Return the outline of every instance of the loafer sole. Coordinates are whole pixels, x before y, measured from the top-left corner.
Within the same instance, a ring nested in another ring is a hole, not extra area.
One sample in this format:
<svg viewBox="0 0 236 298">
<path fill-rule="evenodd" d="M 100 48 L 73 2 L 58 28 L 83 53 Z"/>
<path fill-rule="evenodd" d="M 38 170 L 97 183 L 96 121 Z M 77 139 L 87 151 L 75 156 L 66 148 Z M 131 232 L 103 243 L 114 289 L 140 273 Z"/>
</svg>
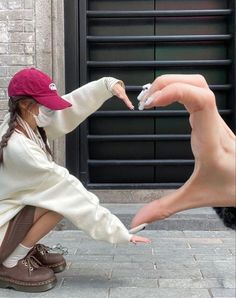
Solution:
<svg viewBox="0 0 236 298">
<path fill-rule="evenodd" d="M 34 283 L 30 282 L 26 282 L 10 279 L 11 278 L 0 277 L 0 288 L 8 288 L 13 289 L 17 291 L 26 292 L 42 292 L 47 291 L 56 286 L 57 280 L 56 278 L 53 278 L 49 280 L 42 282 L 36 282 Z"/>
</svg>

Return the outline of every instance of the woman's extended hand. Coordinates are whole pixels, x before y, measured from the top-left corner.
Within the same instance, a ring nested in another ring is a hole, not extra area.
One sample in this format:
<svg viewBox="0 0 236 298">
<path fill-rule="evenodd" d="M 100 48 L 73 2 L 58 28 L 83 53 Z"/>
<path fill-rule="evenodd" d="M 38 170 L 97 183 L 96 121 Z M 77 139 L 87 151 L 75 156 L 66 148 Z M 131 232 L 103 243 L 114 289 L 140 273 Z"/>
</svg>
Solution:
<svg viewBox="0 0 236 298">
<path fill-rule="evenodd" d="M 113 86 L 112 91 L 113 95 L 114 95 L 121 99 L 130 110 L 133 110 L 134 108 L 133 104 L 132 103 L 129 99 L 124 88 L 122 87 L 120 83 L 118 83 Z"/>
<path fill-rule="evenodd" d="M 141 236 L 133 235 L 130 241 L 131 242 L 135 244 L 138 243 L 151 243 L 151 240 L 147 238 Z"/>
</svg>

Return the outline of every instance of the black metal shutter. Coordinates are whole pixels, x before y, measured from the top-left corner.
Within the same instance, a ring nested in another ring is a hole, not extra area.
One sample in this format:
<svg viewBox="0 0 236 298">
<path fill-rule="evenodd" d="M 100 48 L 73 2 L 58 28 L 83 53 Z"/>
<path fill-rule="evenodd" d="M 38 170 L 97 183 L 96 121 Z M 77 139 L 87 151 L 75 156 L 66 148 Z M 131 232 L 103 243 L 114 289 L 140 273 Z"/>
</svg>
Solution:
<svg viewBox="0 0 236 298">
<path fill-rule="evenodd" d="M 137 106 L 136 98 L 143 84 L 153 81 L 157 75 L 172 73 L 200 73 L 206 77 L 217 98 L 217 103 L 220 113 L 232 129 L 236 130 L 235 111 L 235 1 L 217 0 L 206 1 L 192 0 L 124 1 L 118 0 L 109 1 L 101 0 L 73 1 L 65 1 L 66 77 L 66 87 L 68 92 L 81 85 L 104 76 L 113 76 L 124 80 L 129 96 Z M 67 137 L 67 166 L 88 188 L 173 188 L 178 187 L 187 180 L 193 169 L 193 158 L 190 145 L 190 130 L 187 113 L 181 105 L 177 104 L 168 107 L 145 111 L 128 111 L 117 99 L 113 98 L 104 104 L 102 108 L 86 121 L 75 131 Z"/>
</svg>

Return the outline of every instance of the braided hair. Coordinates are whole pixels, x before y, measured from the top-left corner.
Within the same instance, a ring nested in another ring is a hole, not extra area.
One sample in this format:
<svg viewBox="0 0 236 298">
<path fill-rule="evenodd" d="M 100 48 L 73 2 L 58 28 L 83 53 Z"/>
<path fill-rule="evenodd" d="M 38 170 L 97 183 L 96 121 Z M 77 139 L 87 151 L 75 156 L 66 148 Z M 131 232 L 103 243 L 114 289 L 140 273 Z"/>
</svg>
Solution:
<svg viewBox="0 0 236 298">
<path fill-rule="evenodd" d="M 3 164 L 3 149 L 8 146 L 8 142 L 10 138 L 18 124 L 16 118 L 17 120 L 17 115 L 21 115 L 19 105 L 20 100 L 27 98 L 28 97 L 17 96 L 15 96 L 10 98 L 8 102 L 8 110 L 10 114 L 9 126 L 6 133 L 2 136 L 2 138 L 0 142 L 0 165 Z M 52 156 L 52 152 L 48 144 L 46 132 L 45 132 L 44 128 L 38 126 L 38 130 L 40 134 L 45 145 L 45 147 L 48 153 Z M 34 103 L 35 102 L 33 98 L 29 98 L 33 100 L 32 103 Z"/>
<path fill-rule="evenodd" d="M 46 133 L 44 128 L 42 127 L 38 127 L 38 130 L 40 134 L 45 145 L 45 147 L 48 153 L 52 156 L 52 152 L 48 144 L 48 141 Z"/>
<path fill-rule="evenodd" d="M 16 122 L 17 115 L 19 112 L 19 102 L 20 98 L 16 98 L 10 97 L 9 101 L 8 102 L 8 110 L 10 114 L 9 126 L 6 133 L 2 136 L 2 140 L 0 142 L 0 166 L 3 162 L 3 150 L 8 144 L 8 142 L 15 129 L 17 125 L 17 120 Z"/>
</svg>

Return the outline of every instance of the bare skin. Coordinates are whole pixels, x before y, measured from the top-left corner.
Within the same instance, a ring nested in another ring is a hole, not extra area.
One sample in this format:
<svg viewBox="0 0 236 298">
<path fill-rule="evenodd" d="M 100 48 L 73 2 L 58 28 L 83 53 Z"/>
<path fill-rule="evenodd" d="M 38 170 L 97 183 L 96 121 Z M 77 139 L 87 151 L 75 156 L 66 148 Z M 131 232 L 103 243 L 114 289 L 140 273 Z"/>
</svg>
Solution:
<svg viewBox="0 0 236 298">
<path fill-rule="evenodd" d="M 209 88 L 203 76 L 197 75 L 165 75 L 156 79 L 153 83 L 146 97 L 154 100 L 144 108 L 148 108 L 166 106 L 177 101 L 185 106 L 190 114 L 189 121 L 192 129 L 191 138 L 191 145 L 195 160 L 195 165 L 193 173 L 185 184 L 177 190 L 170 194 L 158 200 L 153 201 L 142 208 L 138 212 L 133 219 L 131 226 L 134 227 L 144 223 L 149 223 L 158 220 L 164 219 L 178 212 L 189 209 L 203 207 L 236 207 L 236 187 L 235 183 L 236 179 L 236 139 L 234 134 L 221 117 L 217 110 L 214 94 Z"/>
<path fill-rule="evenodd" d="M 62 215 L 52 211 L 40 208 L 36 208 L 34 222 L 30 230 L 22 242 L 26 247 L 30 247 L 34 246 L 37 242 L 50 232 L 56 225 L 56 224 L 62 220 Z M 21 100 L 19 105 L 20 109 L 21 116 L 30 126 L 34 130 L 36 129 L 37 125 L 33 116 L 33 115 L 38 115 L 39 111 L 39 105 L 36 103 L 32 103 L 31 99 L 25 99 Z M 116 84 L 113 88 L 113 94 L 119 98 L 125 103 L 128 108 L 132 110 L 134 108 L 126 93 L 124 89 L 120 84 Z M 135 243 L 148 243 L 151 241 L 144 237 L 133 235 L 130 242 Z M 19 126 L 17 128 L 27 135 L 25 131 Z"/>
<path fill-rule="evenodd" d="M 47 209 L 40 208 L 36 208 L 35 212 L 34 221 L 33 225 L 22 242 L 23 245 L 27 247 L 31 247 L 35 245 L 35 244 L 52 230 L 56 225 L 56 224 L 62 220 L 63 216 L 55 212 L 47 210 Z"/>
</svg>

